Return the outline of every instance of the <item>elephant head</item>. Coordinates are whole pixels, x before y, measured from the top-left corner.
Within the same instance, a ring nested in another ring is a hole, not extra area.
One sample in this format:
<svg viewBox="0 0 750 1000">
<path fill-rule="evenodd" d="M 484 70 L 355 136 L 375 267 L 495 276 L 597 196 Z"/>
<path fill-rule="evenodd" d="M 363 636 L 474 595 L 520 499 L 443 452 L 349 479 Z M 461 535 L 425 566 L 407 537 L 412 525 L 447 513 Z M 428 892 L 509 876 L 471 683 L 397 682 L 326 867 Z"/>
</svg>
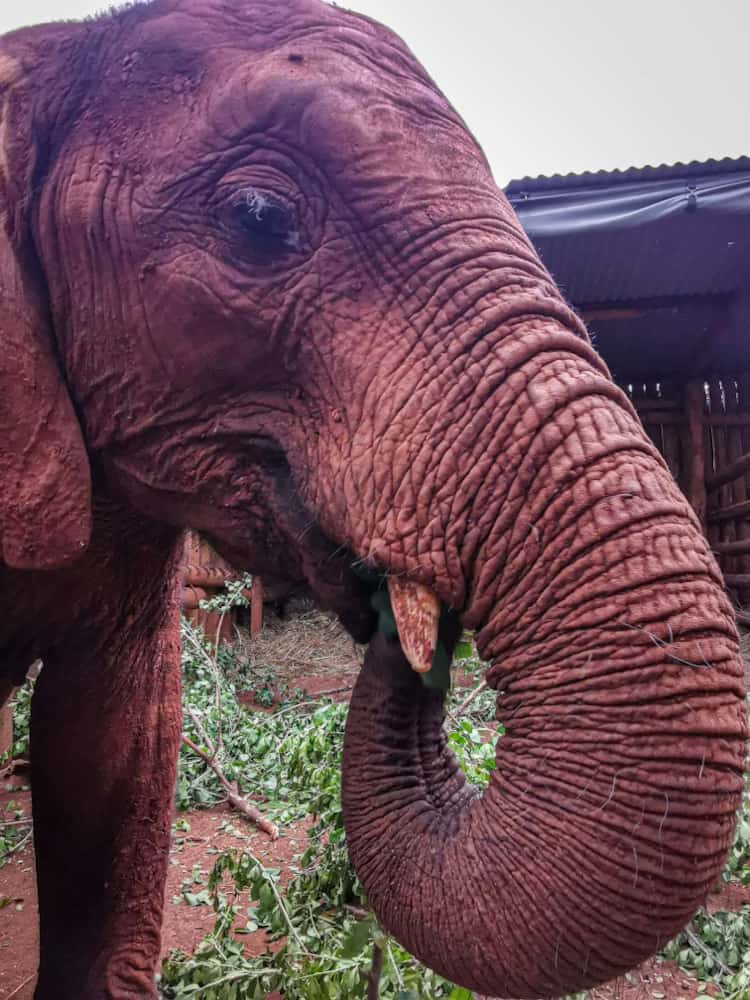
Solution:
<svg viewBox="0 0 750 1000">
<path fill-rule="evenodd" d="M 741 794 L 746 728 L 736 634 L 720 576 L 693 513 L 522 231 L 468 129 L 401 41 L 375 22 L 314 0 L 158 0 L 88 22 L 26 30 L 7 37 L 0 48 L 0 191 L 5 229 L 0 268 L 1 556 L 9 568 L 45 570 L 74 567 L 87 549 L 99 498 L 114 498 L 136 517 L 202 530 L 237 566 L 304 586 L 370 648 L 352 701 L 344 761 L 344 816 L 352 858 L 380 922 L 417 956 L 456 982 L 495 995 L 533 997 L 581 989 L 627 969 L 659 947 L 687 921 L 720 874 Z M 414 673 L 431 662 L 441 607 L 475 631 L 505 730 L 490 786 L 481 798 L 462 778 L 442 736 L 442 699 Z M 378 634 L 370 596 L 386 580 L 402 642 Z"/>
</svg>

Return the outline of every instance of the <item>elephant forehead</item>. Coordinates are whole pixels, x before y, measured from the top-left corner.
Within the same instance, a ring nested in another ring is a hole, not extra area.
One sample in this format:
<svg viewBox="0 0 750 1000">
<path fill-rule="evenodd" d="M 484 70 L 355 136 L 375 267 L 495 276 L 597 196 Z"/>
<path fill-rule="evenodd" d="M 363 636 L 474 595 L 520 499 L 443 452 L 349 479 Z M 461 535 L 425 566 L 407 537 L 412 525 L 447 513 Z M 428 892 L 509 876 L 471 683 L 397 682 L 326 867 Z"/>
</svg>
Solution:
<svg viewBox="0 0 750 1000">
<path fill-rule="evenodd" d="M 329 144 L 332 152 L 341 152 L 341 144 L 365 137 L 371 145 L 405 136 L 413 138 L 416 130 L 428 124 L 428 132 L 465 130 L 460 119 L 403 42 L 386 27 L 318 0 L 292 0 L 283 4 L 261 0 L 158 0 L 137 10 L 125 39 L 115 39 L 119 53 L 103 67 L 97 67 L 99 100 L 106 108 L 108 121 L 136 126 L 146 118 L 172 120 L 185 117 L 212 119 L 220 134 L 288 124 L 299 129 L 306 148 Z"/>
<path fill-rule="evenodd" d="M 239 131 L 268 127 L 280 134 L 284 129 L 306 149 L 324 151 L 338 155 L 359 152 L 348 143 L 366 144 L 370 148 L 406 137 L 429 136 L 431 129 L 463 131 L 460 121 L 440 95 L 417 80 L 410 81 L 411 86 L 364 66 L 345 50 L 330 51 L 320 47 L 297 45 L 304 63 L 290 62 L 285 53 L 276 53 L 259 64 L 240 59 L 231 76 L 213 89 L 210 79 L 206 85 L 211 93 L 212 114 L 230 116 Z"/>
</svg>

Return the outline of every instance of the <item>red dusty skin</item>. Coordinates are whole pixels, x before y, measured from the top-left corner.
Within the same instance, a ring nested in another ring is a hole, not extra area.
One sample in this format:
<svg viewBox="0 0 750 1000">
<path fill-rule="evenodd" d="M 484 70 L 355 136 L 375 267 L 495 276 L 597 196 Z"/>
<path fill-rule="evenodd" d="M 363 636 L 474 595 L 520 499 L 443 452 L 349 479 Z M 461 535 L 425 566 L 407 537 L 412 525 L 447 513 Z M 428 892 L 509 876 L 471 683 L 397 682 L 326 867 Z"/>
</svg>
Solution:
<svg viewBox="0 0 750 1000">
<path fill-rule="evenodd" d="M 391 604 L 403 651 L 413 670 L 420 674 L 430 670 L 437 645 L 440 608 L 438 596 L 429 588 L 394 576 L 388 576 L 388 587 Z"/>
</svg>

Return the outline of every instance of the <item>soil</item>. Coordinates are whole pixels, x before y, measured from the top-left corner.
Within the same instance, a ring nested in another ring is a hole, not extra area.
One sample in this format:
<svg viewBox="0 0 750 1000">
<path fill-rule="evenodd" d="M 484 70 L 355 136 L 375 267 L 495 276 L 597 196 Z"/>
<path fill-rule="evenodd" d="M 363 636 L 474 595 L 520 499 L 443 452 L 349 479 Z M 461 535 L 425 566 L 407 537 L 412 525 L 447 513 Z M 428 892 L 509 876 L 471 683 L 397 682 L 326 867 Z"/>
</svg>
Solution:
<svg viewBox="0 0 750 1000">
<path fill-rule="evenodd" d="M 265 866 L 281 868 L 282 882 L 289 878 L 307 844 L 305 821 L 285 827 L 276 842 L 252 828 L 226 805 L 212 809 L 179 814 L 179 820 L 187 821 L 188 829 L 175 833 L 170 854 L 162 939 L 162 955 L 177 947 L 190 953 L 213 925 L 213 913 L 208 905 L 189 906 L 183 891 L 199 892 L 203 882 L 192 883 L 193 870 L 204 880 L 211 868 L 217 851 L 248 846 Z M 288 690 L 298 687 L 313 696 L 334 690 L 333 699 L 346 699 L 357 675 L 359 652 L 341 630 L 321 615 L 305 614 L 289 623 L 272 617 L 261 634 L 247 649 L 255 671 L 271 671 Z M 0 1000 L 32 1000 L 38 947 L 36 890 L 31 839 L 0 871 Z M 699 993 L 697 981 L 670 962 L 653 958 L 625 977 L 592 992 L 594 1000 L 693 1000 Z M 750 889 L 727 884 L 709 898 L 708 908 L 737 910 L 750 901 Z M 22 776 L 0 789 L 0 816 L 6 816 L 6 806 L 11 799 L 28 816 L 31 810 L 29 790 L 20 784 Z M 259 954 L 268 946 L 264 931 L 241 936 L 248 954 Z M 475 684 L 475 676 L 464 674 L 456 679 L 460 686 Z M 255 693 L 243 693 L 242 700 L 254 706 Z M 274 994 L 266 1000 L 282 1000 Z"/>
<path fill-rule="evenodd" d="M 198 893 L 202 888 L 218 851 L 247 848 L 267 867 L 281 868 L 281 882 L 287 882 L 307 845 L 306 822 L 285 826 L 278 840 L 273 841 L 247 824 L 228 805 L 211 809 L 179 814 L 178 818 L 187 823 L 189 829 L 175 833 L 171 848 L 166 890 L 162 939 L 162 958 L 174 947 L 191 953 L 213 925 L 214 915 L 209 905 L 188 905 L 184 892 Z M 33 847 L 30 842 L 0 872 L 0 1000 L 32 1000 L 38 949 L 38 916 L 34 870 Z M 268 948 L 265 931 L 260 930 L 241 938 L 248 954 L 258 955 Z M 0 811 L 12 799 L 28 815 L 30 811 L 30 792 L 14 790 L 0 794 Z M 239 835 L 226 831 L 227 824 L 239 831 Z"/>
</svg>

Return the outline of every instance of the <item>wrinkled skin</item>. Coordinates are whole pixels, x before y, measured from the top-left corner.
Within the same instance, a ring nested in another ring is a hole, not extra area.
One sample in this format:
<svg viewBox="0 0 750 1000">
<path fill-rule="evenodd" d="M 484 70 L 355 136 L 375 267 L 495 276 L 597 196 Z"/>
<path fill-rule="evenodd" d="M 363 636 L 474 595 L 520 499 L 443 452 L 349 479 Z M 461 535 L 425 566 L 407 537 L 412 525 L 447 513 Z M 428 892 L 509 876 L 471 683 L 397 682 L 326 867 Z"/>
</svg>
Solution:
<svg viewBox="0 0 750 1000">
<path fill-rule="evenodd" d="M 0 436 L 1 655 L 6 687 L 39 655 L 45 660 L 32 711 L 32 769 L 41 926 L 38 998 L 153 997 L 180 715 L 175 584 L 182 526 L 199 528 L 238 566 L 308 590 L 362 641 L 373 637 L 372 580 L 385 573 L 428 586 L 477 633 L 506 730 L 490 788 L 481 799 L 463 782 L 441 736 L 442 703 L 409 668 L 398 644 L 375 635 L 352 702 L 344 762 L 345 819 L 352 858 L 381 922 L 422 959 L 458 983 L 495 995 L 536 997 L 584 988 L 638 963 L 685 923 L 718 877 L 732 836 L 745 750 L 743 690 L 731 609 L 697 522 L 607 371 L 529 245 L 472 137 L 402 43 L 381 26 L 313 0 L 160 0 L 98 20 L 22 31 L 0 41 Z"/>
</svg>

